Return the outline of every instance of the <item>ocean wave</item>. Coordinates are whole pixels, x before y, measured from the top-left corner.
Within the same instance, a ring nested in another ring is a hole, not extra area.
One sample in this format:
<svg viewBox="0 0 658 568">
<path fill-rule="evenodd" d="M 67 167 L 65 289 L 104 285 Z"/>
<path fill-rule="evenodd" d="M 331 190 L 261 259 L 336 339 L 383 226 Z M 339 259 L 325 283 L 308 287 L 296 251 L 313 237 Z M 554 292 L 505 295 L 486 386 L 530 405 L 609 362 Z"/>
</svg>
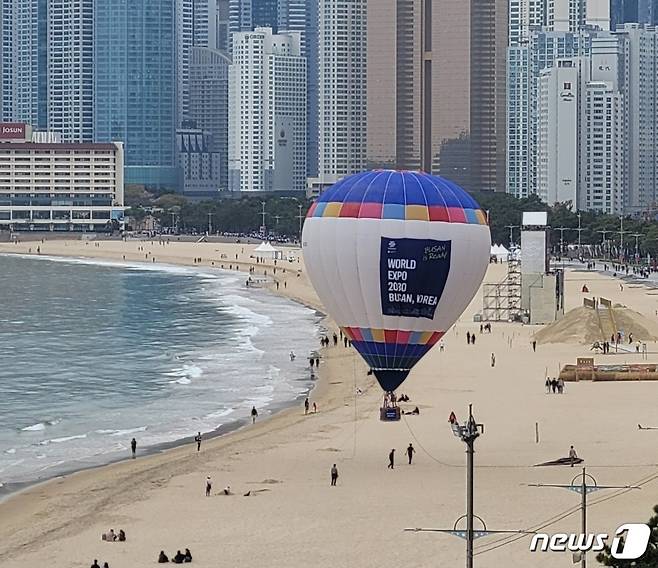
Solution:
<svg viewBox="0 0 658 568">
<path fill-rule="evenodd" d="M 171 384 L 188 385 L 192 383 L 191 379 L 185 377 L 181 377 L 181 378 L 174 380 L 168 382 Z"/>
<path fill-rule="evenodd" d="M 41 431 L 45 430 L 46 426 L 46 424 L 42 422 L 26 427 L 22 428 L 21 427 L 21 431 Z"/>
<path fill-rule="evenodd" d="M 120 430 L 116 430 L 111 434 L 109 435 L 114 436 L 121 436 L 134 433 L 146 431 L 147 430 L 147 426 L 142 426 L 140 427 Z"/>
<path fill-rule="evenodd" d="M 10 454 L 15 454 L 17 450 L 14 448 L 10 448 L 4 451 L 6 452 L 3 453 Z"/>
<path fill-rule="evenodd" d="M 55 438 L 43 441 L 38 444 L 41 446 L 48 445 L 52 443 L 64 443 L 73 440 L 79 439 L 83 439 L 87 438 L 87 434 L 81 434 L 79 435 L 75 435 L 63 437 Z"/>
</svg>

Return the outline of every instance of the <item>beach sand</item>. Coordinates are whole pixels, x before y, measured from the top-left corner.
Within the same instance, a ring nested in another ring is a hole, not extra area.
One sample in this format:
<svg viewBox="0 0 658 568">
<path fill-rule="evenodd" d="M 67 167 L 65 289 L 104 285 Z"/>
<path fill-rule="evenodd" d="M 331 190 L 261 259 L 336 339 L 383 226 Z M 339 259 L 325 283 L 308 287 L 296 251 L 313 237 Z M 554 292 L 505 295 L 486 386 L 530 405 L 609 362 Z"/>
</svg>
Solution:
<svg viewBox="0 0 658 568">
<path fill-rule="evenodd" d="M 419 363 L 399 390 L 412 398 L 405 408 L 420 407 L 420 416 L 406 416 L 398 423 L 381 423 L 378 418 L 381 393 L 352 349 L 332 346 L 324 351 L 319 383 L 310 400 L 319 402 L 319 413 L 305 417 L 301 406 L 283 411 L 270 419 L 205 442 L 199 455 L 193 444 L 79 473 L 38 485 L 0 504 L 0 556 L 3 568 L 88 567 L 94 558 L 115 568 L 140 568 L 154 565 L 161 548 L 172 557 L 178 549 L 191 548 L 195 566 L 379 567 L 463 566 L 465 541 L 445 534 L 402 532 L 407 527 L 450 528 L 465 511 L 465 447 L 451 432 L 447 419 L 452 409 L 462 421 L 469 403 L 486 430 L 476 443 L 475 510 L 491 529 L 529 529 L 577 508 L 580 496 L 562 489 L 527 487 L 532 483 L 568 483 L 581 469 L 565 467 L 536 468 L 532 465 L 565 456 L 572 443 L 600 485 L 627 485 L 650 479 L 640 490 L 598 492 L 589 496 L 588 524 L 590 532 L 613 532 L 621 523 L 646 521 L 658 499 L 658 469 L 655 449 L 658 430 L 638 431 L 637 424 L 658 426 L 658 383 L 567 383 L 565 395 L 546 395 L 543 380 L 580 356 L 591 356 L 588 345 L 562 344 L 539 345 L 533 354 L 530 339 L 537 326 L 493 323 L 493 333 L 480 335 L 472 316 L 482 308 L 480 291 L 455 327 L 444 336 L 445 352 L 435 349 Z M 23 252 L 40 245 L 42 254 L 92 257 L 111 260 L 140 261 L 151 250 L 157 262 L 189 264 L 201 256 L 203 267 L 235 264 L 235 253 L 245 274 L 253 246 L 209 243 L 100 242 L 48 241 L 44 243 L 0 244 L 0 252 Z M 582 306 L 581 286 L 586 282 L 591 296 L 604 296 L 657 320 L 658 296 L 642 287 L 626 284 L 621 292 L 618 280 L 598 274 L 570 270 L 566 280 L 566 309 Z M 547 567 L 571 564 L 570 553 L 530 553 L 528 536 L 494 549 L 506 537 L 498 535 L 476 540 L 476 566 Z M 280 293 L 321 309 L 300 263 L 279 262 Z M 549 533 L 580 531 L 579 511 L 542 530 Z M 597 363 L 641 362 L 641 354 L 595 355 Z M 126 543 L 104 543 L 99 536 L 110 527 L 127 531 Z M 485 282 L 502 280 L 507 265 L 490 265 Z M 403 452 L 410 442 L 417 450 L 413 465 L 408 466 Z M 330 487 L 330 468 L 336 462 L 340 475 L 337 487 Z M 386 469 L 389 449 L 398 450 L 395 470 Z M 205 476 L 213 477 L 213 497 L 204 497 Z M 649 362 L 658 362 L 658 345 L 649 344 Z M 476 346 L 466 344 L 466 331 L 477 332 Z M 227 484 L 236 495 L 218 495 Z M 490 367 L 491 352 L 496 353 L 496 367 Z M 534 441 L 537 423 L 541 442 Z M 364 391 L 356 396 L 355 385 Z"/>
</svg>

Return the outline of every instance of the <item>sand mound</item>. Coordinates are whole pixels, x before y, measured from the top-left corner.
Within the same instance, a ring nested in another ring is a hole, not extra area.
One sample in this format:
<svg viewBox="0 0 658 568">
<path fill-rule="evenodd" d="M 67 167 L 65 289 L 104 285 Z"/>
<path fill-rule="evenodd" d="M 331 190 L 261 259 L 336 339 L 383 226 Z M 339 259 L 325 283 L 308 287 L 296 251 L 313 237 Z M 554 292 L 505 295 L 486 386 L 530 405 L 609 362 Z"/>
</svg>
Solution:
<svg viewBox="0 0 658 568">
<path fill-rule="evenodd" d="M 559 320 L 546 326 L 534 334 L 534 338 L 539 344 L 552 343 L 566 343 L 589 344 L 603 339 L 603 333 L 600 327 L 596 310 L 584 307 L 579 307 L 569 311 Z M 635 311 L 617 304 L 614 309 L 614 316 L 618 329 L 624 332 L 627 338 L 628 333 L 633 333 L 633 340 L 647 341 L 651 342 L 658 341 L 658 323 L 652 321 Z"/>
</svg>

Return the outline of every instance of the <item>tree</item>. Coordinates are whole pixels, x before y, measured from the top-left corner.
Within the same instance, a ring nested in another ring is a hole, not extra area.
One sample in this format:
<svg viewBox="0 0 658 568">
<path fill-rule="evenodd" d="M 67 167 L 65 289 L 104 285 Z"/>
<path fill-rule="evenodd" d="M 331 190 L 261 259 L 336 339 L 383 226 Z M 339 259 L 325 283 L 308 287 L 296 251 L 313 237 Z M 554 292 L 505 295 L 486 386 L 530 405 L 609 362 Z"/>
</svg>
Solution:
<svg viewBox="0 0 658 568">
<path fill-rule="evenodd" d="M 597 555 L 596 560 L 603 565 L 616 568 L 658 568 L 658 505 L 653 508 L 654 514 L 646 524 L 651 528 L 651 533 L 646 552 L 640 558 L 633 560 L 620 560 L 612 557 L 610 547 L 606 546 L 605 550 Z"/>
</svg>

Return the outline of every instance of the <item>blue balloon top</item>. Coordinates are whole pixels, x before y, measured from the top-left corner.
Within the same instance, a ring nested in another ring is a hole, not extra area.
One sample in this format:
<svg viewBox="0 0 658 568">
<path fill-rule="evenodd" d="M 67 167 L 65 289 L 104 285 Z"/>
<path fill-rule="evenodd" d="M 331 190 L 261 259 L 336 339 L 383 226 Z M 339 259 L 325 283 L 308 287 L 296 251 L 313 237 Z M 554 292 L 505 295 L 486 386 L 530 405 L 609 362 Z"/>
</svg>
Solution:
<svg viewBox="0 0 658 568">
<path fill-rule="evenodd" d="M 373 170 L 346 177 L 324 191 L 308 212 L 308 217 L 340 217 L 437 221 L 457 223 L 487 224 L 486 216 L 478 204 L 466 191 L 450 180 L 422 172 L 387 170 Z"/>
</svg>

